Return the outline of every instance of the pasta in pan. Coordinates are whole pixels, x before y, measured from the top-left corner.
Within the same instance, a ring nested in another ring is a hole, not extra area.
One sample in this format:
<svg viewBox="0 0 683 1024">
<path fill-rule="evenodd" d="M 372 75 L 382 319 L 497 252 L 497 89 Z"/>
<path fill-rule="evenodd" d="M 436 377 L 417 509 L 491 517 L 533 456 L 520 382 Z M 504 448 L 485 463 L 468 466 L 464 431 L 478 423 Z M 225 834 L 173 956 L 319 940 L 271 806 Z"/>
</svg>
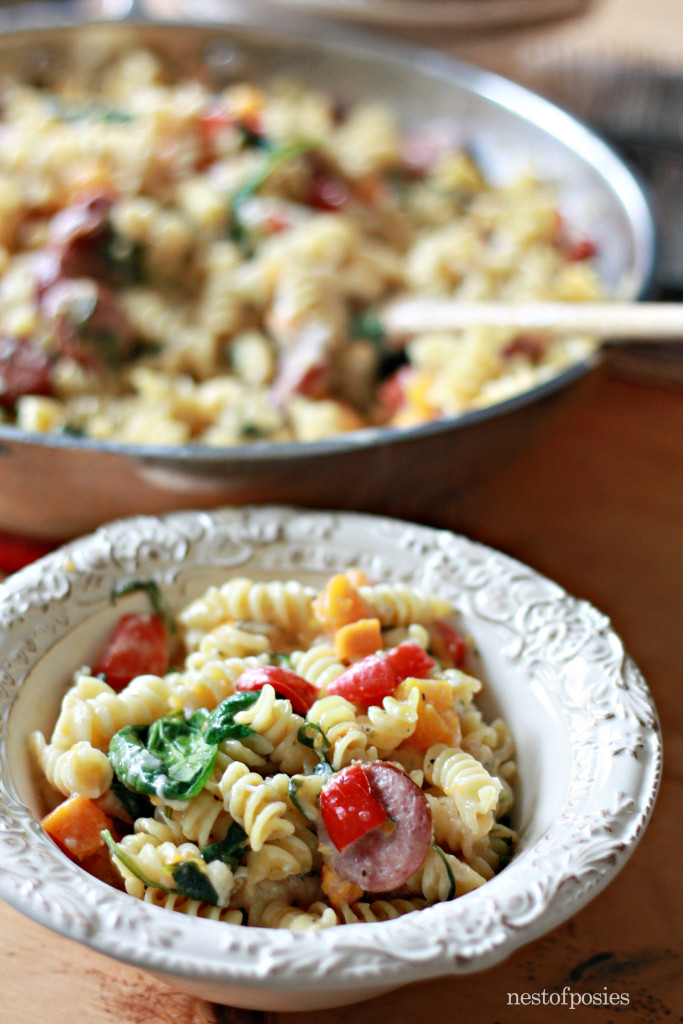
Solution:
<svg viewBox="0 0 683 1024">
<path fill-rule="evenodd" d="M 357 569 L 332 576 L 319 591 L 280 581 L 263 584 L 241 578 L 209 590 L 174 619 L 185 642 L 175 666 L 158 676 L 136 670 L 136 659 L 152 658 L 151 635 L 140 645 L 141 632 L 166 614 L 157 600 L 153 614 L 124 614 L 95 665 L 77 670 L 50 739 L 37 732 L 30 741 L 50 787 L 66 798 L 43 819 L 44 828 L 75 861 L 138 898 L 177 912 L 254 926 L 309 929 L 389 919 L 461 896 L 481 885 L 506 865 L 518 840 L 506 817 L 512 806 L 515 765 L 514 741 L 502 718 L 487 724 L 474 701 L 482 681 L 469 674 L 470 642 L 458 631 L 456 610 L 440 598 L 406 586 L 370 583 Z M 201 649 L 225 626 L 270 638 L 267 654 L 243 660 L 214 650 L 209 661 L 198 667 L 197 629 L 202 629 Z M 336 672 L 300 674 L 309 652 L 318 650 L 334 661 Z M 119 678 L 117 660 L 122 654 L 131 678 Z M 208 665 L 220 684 L 199 683 Z M 126 642 L 134 627 L 137 647 Z"/>
<path fill-rule="evenodd" d="M 67 434 L 134 444 L 230 446 L 256 442 L 315 441 L 370 426 L 406 427 L 498 403 L 551 377 L 594 351 L 592 338 L 488 328 L 417 334 L 401 354 L 382 333 L 377 311 L 395 296 L 475 299 L 584 301 L 602 297 L 592 240 L 576 236 L 550 185 L 528 173 L 501 185 L 487 180 L 465 140 L 453 141 L 453 133 L 401 125 L 397 111 L 375 101 L 352 102 L 289 79 L 258 84 L 234 80 L 214 92 L 201 80 L 174 81 L 155 54 L 142 48 L 66 70 L 48 85 L 4 79 L 0 169 L 0 418 L 29 432 Z"/>
</svg>

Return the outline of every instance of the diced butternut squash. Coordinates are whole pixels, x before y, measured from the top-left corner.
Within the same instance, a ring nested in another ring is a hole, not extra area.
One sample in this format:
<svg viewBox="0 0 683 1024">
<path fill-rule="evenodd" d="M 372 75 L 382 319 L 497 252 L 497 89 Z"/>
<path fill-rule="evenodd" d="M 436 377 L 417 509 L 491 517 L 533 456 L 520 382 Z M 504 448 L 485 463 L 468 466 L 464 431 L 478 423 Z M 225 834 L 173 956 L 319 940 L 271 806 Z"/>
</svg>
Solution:
<svg viewBox="0 0 683 1024">
<path fill-rule="evenodd" d="M 353 587 L 358 588 L 362 586 L 370 586 L 370 580 L 364 571 L 357 567 L 350 567 L 345 572 L 345 574 L 353 586 Z"/>
<path fill-rule="evenodd" d="M 363 897 L 363 890 L 355 883 L 342 878 L 329 863 L 324 863 L 321 872 L 321 886 L 330 903 L 334 907 L 339 907 L 342 903 L 353 904 Z"/>
<path fill-rule="evenodd" d="M 336 629 L 334 636 L 334 646 L 341 661 L 354 661 L 374 653 L 382 648 L 381 624 L 379 618 L 362 618 Z"/>
<path fill-rule="evenodd" d="M 417 687 L 421 693 L 417 709 L 418 719 L 415 730 L 403 745 L 422 750 L 426 749 L 434 743 L 443 743 L 449 746 L 455 746 L 459 744 L 461 737 L 460 723 L 456 712 L 452 706 L 452 691 L 450 685 L 442 680 L 429 678 L 425 679 L 409 678 L 400 683 L 395 692 L 396 700 L 406 700 L 412 688 Z"/>
<path fill-rule="evenodd" d="M 80 866 L 90 874 L 118 890 L 126 891 L 122 876 L 112 859 L 107 845 L 103 843 L 97 850 L 80 861 Z"/>
<path fill-rule="evenodd" d="M 363 599 L 346 574 L 336 574 L 331 577 L 325 586 L 316 597 L 313 603 L 313 609 L 316 617 L 327 633 L 333 634 L 341 627 L 362 618 L 367 617 L 368 609 Z"/>
<path fill-rule="evenodd" d="M 112 821 L 94 801 L 75 793 L 42 819 L 41 824 L 48 835 L 72 858 L 81 862 L 95 853 L 103 843 L 101 834 L 104 829 L 112 830 Z"/>
</svg>

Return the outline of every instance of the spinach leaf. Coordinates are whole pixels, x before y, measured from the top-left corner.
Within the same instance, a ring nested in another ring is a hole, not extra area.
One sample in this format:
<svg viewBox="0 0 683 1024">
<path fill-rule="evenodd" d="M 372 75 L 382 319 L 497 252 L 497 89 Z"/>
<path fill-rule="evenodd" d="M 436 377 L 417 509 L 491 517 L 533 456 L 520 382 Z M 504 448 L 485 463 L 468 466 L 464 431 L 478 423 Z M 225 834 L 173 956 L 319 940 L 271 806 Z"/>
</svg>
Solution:
<svg viewBox="0 0 683 1024">
<path fill-rule="evenodd" d="M 237 822 L 233 822 L 223 840 L 209 845 L 202 849 L 202 857 L 207 864 L 218 859 L 227 864 L 234 872 L 245 850 L 247 835 L 244 830 Z"/>
<path fill-rule="evenodd" d="M 295 775 L 290 778 L 288 785 L 288 796 L 293 805 L 302 815 L 309 822 L 314 823 L 317 819 L 314 813 L 311 814 L 308 807 L 305 802 L 299 799 L 299 791 L 305 782 L 305 776 L 301 775 Z"/>
<path fill-rule="evenodd" d="M 189 899 L 204 902 L 217 906 L 219 901 L 218 895 L 215 888 L 197 862 L 189 860 L 171 866 L 171 872 L 178 892 Z"/>
<path fill-rule="evenodd" d="M 181 718 L 167 718 L 158 720 L 150 726 L 129 726 L 117 731 L 110 744 L 109 755 L 115 774 L 126 787 L 134 792 L 157 796 L 161 799 L 190 799 L 200 792 L 212 770 L 217 752 L 216 745 L 205 740 L 201 727 L 204 721 L 193 716 L 189 721 Z"/>
<path fill-rule="evenodd" d="M 129 790 L 115 774 L 110 789 L 110 790 L 116 798 L 121 806 L 124 813 L 128 815 L 133 822 L 142 817 L 152 817 L 154 812 L 154 807 L 149 798 L 145 795 Z"/>
<path fill-rule="evenodd" d="M 432 844 L 432 848 L 441 858 L 444 864 L 449 881 L 449 888 L 448 893 L 445 899 L 450 900 L 454 898 L 456 893 L 456 884 L 454 875 L 446 856 L 443 850 L 434 842 Z"/>
<path fill-rule="evenodd" d="M 382 348 L 386 346 L 387 339 L 385 329 L 379 314 L 372 309 L 368 309 L 363 312 L 358 314 L 351 319 L 349 326 L 349 333 L 352 338 L 364 338 L 373 342 L 377 347 Z"/>
<path fill-rule="evenodd" d="M 246 237 L 240 214 L 240 208 L 246 200 L 254 196 L 275 170 L 290 160 L 298 156 L 311 151 L 319 147 L 319 143 L 312 140 L 302 140 L 297 142 L 289 143 L 265 151 L 264 159 L 261 164 L 252 175 L 248 178 L 234 194 L 230 203 L 228 229 L 230 239 L 236 243 L 243 245 L 246 241 Z"/>
<path fill-rule="evenodd" d="M 259 698 L 259 691 L 243 691 L 234 694 L 226 699 L 208 715 L 204 738 L 207 743 L 218 744 L 227 739 L 240 739 L 256 732 L 250 726 L 234 722 L 235 715 L 253 704 Z"/>
<path fill-rule="evenodd" d="M 319 762 L 313 770 L 314 774 L 328 776 L 334 772 L 328 756 L 331 744 L 320 725 L 306 720 L 302 723 L 297 732 L 298 741 L 314 751 L 318 757 Z"/>
<path fill-rule="evenodd" d="M 113 838 L 109 830 L 104 830 L 100 833 L 112 855 L 130 872 L 142 882 L 145 886 L 153 888 L 159 888 L 166 892 L 172 892 L 172 889 L 152 880 L 145 875 L 134 860 L 131 858 Z"/>
<path fill-rule="evenodd" d="M 115 587 L 110 593 L 110 603 L 115 604 L 118 598 L 137 591 L 145 591 L 149 598 L 153 611 L 163 619 L 171 633 L 176 631 L 175 621 L 166 601 L 162 594 L 156 581 L 136 579 Z"/>
<path fill-rule="evenodd" d="M 115 841 L 108 830 L 103 830 L 101 834 L 112 855 L 131 873 L 136 877 L 146 886 L 150 888 L 160 889 L 167 893 L 176 893 L 189 899 L 202 901 L 218 906 L 218 894 L 210 880 L 201 869 L 200 864 L 195 861 L 183 861 L 174 865 L 168 865 L 168 871 L 175 883 L 174 887 L 167 886 L 146 876 L 135 860 L 126 853 Z"/>
</svg>

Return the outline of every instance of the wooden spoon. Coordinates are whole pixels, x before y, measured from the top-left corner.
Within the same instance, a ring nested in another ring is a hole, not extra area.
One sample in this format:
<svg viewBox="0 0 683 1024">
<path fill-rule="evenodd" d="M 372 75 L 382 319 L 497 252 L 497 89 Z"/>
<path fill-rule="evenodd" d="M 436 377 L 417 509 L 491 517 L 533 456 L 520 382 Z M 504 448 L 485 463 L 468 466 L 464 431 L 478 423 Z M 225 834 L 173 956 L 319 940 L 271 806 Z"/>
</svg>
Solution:
<svg viewBox="0 0 683 1024">
<path fill-rule="evenodd" d="M 638 341 L 642 342 L 683 341 L 683 303 L 633 302 L 536 302 L 508 303 L 497 301 L 476 302 L 444 299 L 417 298 L 397 300 L 386 305 L 380 313 L 383 328 L 389 338 L 404 339 L 416 333 L 459 330 L 477 325 L 508 328 L 518 331 L 534 331 L 556 334 L 578 333 L 592 336 L 601 341 Z"/>
</svg>

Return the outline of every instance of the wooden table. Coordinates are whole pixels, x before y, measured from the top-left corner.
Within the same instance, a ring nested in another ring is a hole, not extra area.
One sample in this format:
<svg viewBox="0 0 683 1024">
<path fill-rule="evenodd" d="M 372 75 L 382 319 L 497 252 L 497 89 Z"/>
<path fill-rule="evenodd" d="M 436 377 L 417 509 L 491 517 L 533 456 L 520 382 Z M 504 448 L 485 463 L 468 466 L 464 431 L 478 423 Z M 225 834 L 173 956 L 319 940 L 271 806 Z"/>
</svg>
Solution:
<svg viewBox="0 0 683 1024">
<path fill-rule="evenodd" d="M 296 1014 L 263 1014 L 215 1006 L 174 991 L 141 972 L 50 933 L 0 901 L 0 1019 L 3 1024 L 120 1024 L 285 1021 L 289 1024 L 410 1024 L 428 1017 L 450 1024 L 459 1019 L 481 1024 L 598 1020 L 603 1024 L 663 1024 L 683 1019 L 683 888 L 680 865 L 680 785 L 683 774 L 683 702 L 680 698 L 683 652 L 683 390 L 623 376 L 607 365 L 580 385 L 571 402 L 503 473 L 432 511 L 429 522 L 462 532 L 516 556 L 608 613 L 647 678 L 659 709 L 665 738 L 665 774 L 653 820 L 634 855 L 613 883 L 576 917 L 486 974 L 411 986 L 376 1000 L 339 1009 Z M 445 48 L 520 77 L 522 57 L 543 44 L 582 47 L 621 43 L 626 51 L 673 52 L 681 34 L 669 31 L 670 20 L 683 26 L 680 0 L 604 0 L 581 23 L 569 23 L 447 42 Z M 516 995 L 560 991 L 566 984 L 575 992 L 613 992 L 628 995 L 628 1007 L 579 1009 L 511 1005 Z"/>
</svg>

